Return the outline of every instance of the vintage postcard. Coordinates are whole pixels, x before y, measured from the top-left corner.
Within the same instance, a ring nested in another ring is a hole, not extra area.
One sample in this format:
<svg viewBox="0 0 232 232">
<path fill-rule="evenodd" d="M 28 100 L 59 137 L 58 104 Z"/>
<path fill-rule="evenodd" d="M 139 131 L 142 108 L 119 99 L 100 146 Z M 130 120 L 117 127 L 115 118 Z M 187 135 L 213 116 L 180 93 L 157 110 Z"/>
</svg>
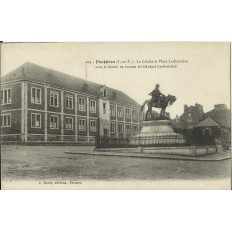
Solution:
<svg viewBox="0 0 232 232">
<path fill-rule="evenodd" d="M 120 42 L 116 43 L 1 43 L 1 189 L 173 189 L 231 189 L 231 136 L 230 67 L 230 43 L 224 42 Z"/>
</svg>

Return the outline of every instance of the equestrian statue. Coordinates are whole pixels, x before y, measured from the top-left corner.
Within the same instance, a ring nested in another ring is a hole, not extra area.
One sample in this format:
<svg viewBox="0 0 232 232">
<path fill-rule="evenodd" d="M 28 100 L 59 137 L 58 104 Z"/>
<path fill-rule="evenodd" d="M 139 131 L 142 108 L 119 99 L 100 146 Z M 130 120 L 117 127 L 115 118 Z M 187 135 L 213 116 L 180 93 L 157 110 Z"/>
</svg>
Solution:
<svg viewBox="0 0 232 232">
<path fill-rule="evenodd" d="M 165 119 L 165 111 L 168 105 L 171 105 L 176 101 L 176 97 L 172 95 L 169 95 L 169 94 L 166 96 L 160 92 L 159 87 L 161 86 L 158 84 L 156 84 L 155 89 L 150 93 L 148 94 L 152 96 L 152 98 L 151 99 L 144 101 L 143 105 L 141 106 L 141 110 L 142 112 L 146 104 L 148 108 L 145 115 L 145 120 L 148 120 L 148 115 L 149 113 L 152 118 L 152 109 L 153 107 L 157 108 L 161 108 L 160 114 L 160 118 L 158 119 Z"/>
</svg>

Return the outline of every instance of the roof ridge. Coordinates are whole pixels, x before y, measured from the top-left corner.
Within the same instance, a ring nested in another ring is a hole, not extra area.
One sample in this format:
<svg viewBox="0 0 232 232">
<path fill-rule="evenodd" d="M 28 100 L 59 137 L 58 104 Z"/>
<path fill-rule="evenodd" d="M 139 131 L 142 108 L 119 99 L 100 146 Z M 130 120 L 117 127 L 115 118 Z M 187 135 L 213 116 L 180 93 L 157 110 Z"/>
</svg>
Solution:
<svg viewBox="0 0 232 232">
<path fill-rule="evenodd" d="M 26 62 L 17 68 L 2 77 L 6 80 L 3 81 L 12 80 L 23 79 L 30 80 L 39 81 L 43 83 L 50 83 L 52 86 L 55 83 L 59 83 L 57 86 L 62 87 L 66 86 L 66 88 L 72 90 L 80 92 L 81 91 L 96 96 L 99 94 L 100 87 L 104 85 L 99 83 L 98 83 L 84 79 L 80 77 L 72 75 L 50 68 L 45 67 L 31 62 Z M 141 106 L 134 99 L 127 95 L 124 91 L 110 87 L 105 85 L 109 91 L 110 95 L 109 96 L 109 100 L 116 100 L 127 104 Z M 88 89 L 84 90 L 82 89 L 84 83 L 90 84 Z M 116 92 L 118 96 L 118 99 L 113 99 L 113 95 L 112 92 Z"/>
<path fill-rule="evenodd" d="M 204 124 L 206 121 L 207 120 L 215 125 L 219 126 L 220 128 L 220 124 L 216 121 L 210 117 L 208 115 L 207 117 L 200 121 L 195 125 L 195 127 L 199 127 L 200 125 L 204 125 Z"/>
<path fill-rule="evenodd" d="M 25 62 L 24 64 L 19 67 L 19 68 L 25 65 L 29 65 L 28 64 L 42 68 L 46 70 L 48 70 L 52 71 L 56 73 L 58 73 L 62 75 L 68 76 L 72 78 L 76 78 L 81 80 L 82 81 L 90 83 L 101 86 L 106 86 L 106 87 L 111 89 L 114 90 L 119 91 L 125 94 L 122 90 L 116 89 L 112 87 L 108 86 L 104 84 L 102 84 L 92 81 L 87 80 L 83 78 L 69 74 L 65 73 L 61 71 L 56 70 L 51 68 L 46 67 L 30 62 Z"/>
</svg>

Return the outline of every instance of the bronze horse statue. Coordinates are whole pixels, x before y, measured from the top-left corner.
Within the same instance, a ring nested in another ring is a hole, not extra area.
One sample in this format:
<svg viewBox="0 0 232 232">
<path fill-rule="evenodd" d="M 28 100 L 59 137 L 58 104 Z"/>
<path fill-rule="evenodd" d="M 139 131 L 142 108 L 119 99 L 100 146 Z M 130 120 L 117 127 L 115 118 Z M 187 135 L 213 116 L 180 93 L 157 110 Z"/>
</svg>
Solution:
<svg viewBox="0 0 232 232">
<path fill-rule="evenodd" d="M 176 100 L 176 97 L 172 95 L 167 94 L 169 95 L 167 96 L 162 97 L 160 101 L 160 105 L 158 107 L 157 104 L 158 104 L 157 102 L 153 102 L 152 99 L 151 99 L 144 101 L 143 105 L 141 106 L 141 110 L 142 112 L 144 108 L 147 103 L 148 108 L 147 112 L 146 110 L 145 120 L 148 120 L 148 112 L 152 117 L 152 109 L 153 107 L 157 108 L 161 108 L 160 115 L 161 119 L 164 119 L 165 117 L 165 111 L 168 105 L 172 105 Z"/>
</svg>

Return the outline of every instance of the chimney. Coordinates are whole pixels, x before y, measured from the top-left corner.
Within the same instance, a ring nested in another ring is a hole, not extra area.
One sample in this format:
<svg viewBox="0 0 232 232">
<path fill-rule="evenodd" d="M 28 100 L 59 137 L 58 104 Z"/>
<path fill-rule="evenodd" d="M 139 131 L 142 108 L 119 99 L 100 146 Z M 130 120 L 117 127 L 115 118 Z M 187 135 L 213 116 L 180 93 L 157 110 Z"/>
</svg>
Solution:
<svg viewBox="0 0 232 232">
<path fill-rule="evenodd" d="M 82 88 L 82 89 L 84 92 L 87 91 L 88 87 L 89 87 L 88 83 L 83 83 Z"/>
<path fill-rule="evenodd" d="M 23 66 L 22 71 L 22 76 L 25 76 L 25 68 Z"/>
<path fill-rule="evenodd" d="M 203 115 L 203 105 L 201 105 L 201 112 Z"/>
</svg>

